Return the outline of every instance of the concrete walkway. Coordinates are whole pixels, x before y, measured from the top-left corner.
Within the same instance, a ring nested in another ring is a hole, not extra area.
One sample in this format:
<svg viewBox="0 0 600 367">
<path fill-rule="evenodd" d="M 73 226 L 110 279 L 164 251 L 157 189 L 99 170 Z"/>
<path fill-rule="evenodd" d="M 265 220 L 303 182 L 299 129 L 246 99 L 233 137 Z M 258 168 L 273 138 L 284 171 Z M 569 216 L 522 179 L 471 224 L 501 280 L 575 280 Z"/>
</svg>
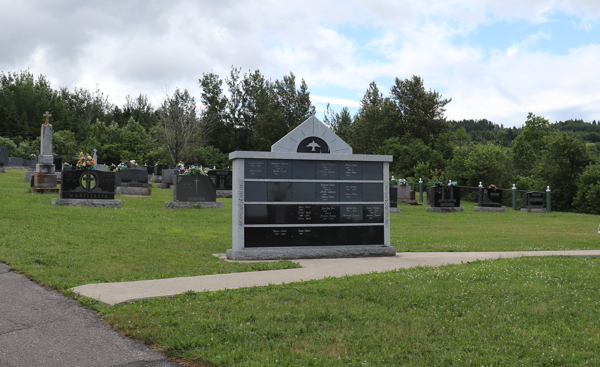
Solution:
<svg viewBox="0 0 600 367">
<path fill-rule="evenodd" d="M 287 283 L 334 277 L 389 271 L 396 269 L 420 266 L 435 266 L 480 260 L 521 257 L 526 256 L 567 256 L 600 257 L 600 250 L 590 250 L 586 251 L 531 251 L 509 252 L 427 252 L 399 253 L 394 257 L 294 260 L 303 268 L 212 275 L 114 283 L 89 284 L 71 288 L 75 293 L 111 305 L 143 299 L 177 295 L 190 290 L 199 292 Z"/>
</svg>

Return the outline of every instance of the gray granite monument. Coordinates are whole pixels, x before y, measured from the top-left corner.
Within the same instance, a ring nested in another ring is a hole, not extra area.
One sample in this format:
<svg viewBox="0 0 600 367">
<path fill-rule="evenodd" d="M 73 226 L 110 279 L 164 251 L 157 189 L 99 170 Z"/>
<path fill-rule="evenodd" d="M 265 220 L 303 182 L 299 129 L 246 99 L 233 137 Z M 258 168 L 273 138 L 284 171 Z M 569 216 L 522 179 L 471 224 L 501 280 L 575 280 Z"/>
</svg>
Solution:
<svg viewBox="0 0 600 367">
<path fill-rule="evenodd" d="M 256 152 L 238 151 L 230 153 L 229 158 L 233 160 L 232 239 L 232 249 L 227 251 L 227 258 L 235 260 L 360 257 L 375 256 L 396 256 L 395 248 L 390 246 L 389 183 L 389 164 L 393 156 L 383 155 L 353 155 L 351 147 L 314 116 L 305 121 L 273 145 L 270 152 Z"/>
</svg>

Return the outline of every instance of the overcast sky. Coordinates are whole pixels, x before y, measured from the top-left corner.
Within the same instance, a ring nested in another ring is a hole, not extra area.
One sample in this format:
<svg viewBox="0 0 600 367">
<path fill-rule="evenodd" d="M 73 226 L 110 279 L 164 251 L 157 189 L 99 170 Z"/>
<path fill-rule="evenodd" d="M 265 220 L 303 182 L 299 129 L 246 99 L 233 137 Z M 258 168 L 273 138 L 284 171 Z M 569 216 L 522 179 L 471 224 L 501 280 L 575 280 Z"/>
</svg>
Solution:
<svg viewBox="0 0 600 367">
<path fill-rule="evenodd" d="M 320 119 L 328 101 L 337 112 L 346 105 L 354 113 L 370 82 L 374 80 L 386 97 L 396 78 L 422 77 L 426 88 L 439 91 L 444 98 L 453 98 L 446 111 L 447 119 L 487 119 L 505 126 L 522 126 L 529 111 L 553 121 L 571 119 L 600 120 L 600 0 L 455 0 L 435 1 L 393 0 L 317 1 L 229 0 L 186 1 L 116 0 L 87 1 L 75 0 L 0 0 L 0 71 L 9 72 L 28 69 L 35 75 L 44 74 L 54 87 L 100 89 L 117 105 L 122 106 L 126 95 L 146 94 L 155 107 L 167 89 L 184 88 L 199 97 L 198 79 L 206 72 L 215 72 L 225 79 L 232 65 L 247 71 L 257 69 L 274 81 L 292 72 L 307 83 Z"/>
</svg>

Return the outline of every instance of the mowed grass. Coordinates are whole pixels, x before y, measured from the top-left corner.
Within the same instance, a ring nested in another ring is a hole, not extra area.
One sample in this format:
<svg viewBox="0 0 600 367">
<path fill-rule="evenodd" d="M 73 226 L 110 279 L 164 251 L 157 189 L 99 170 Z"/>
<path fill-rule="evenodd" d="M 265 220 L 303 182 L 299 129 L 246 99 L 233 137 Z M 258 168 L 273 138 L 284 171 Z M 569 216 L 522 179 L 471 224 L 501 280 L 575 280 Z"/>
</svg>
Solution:
<svg viewBox="0 0 600 367">
<path fill-rule="evenodd" d="M 127 335 L 138 338 L 173 357 L 185 360 L 196 366 L 586 366 L 600 366 L 600 259 L 557 257 L 536 257 L 485 261 L 439 267 L 422 267 L 383 273 L 265 287 L 201 293 L 187 293 L 171 299 L 154 299 L 103 309 L 102 314 L 106 321 Z"/>
<path fill-rule="evenodd" d="M 413 268 L 390 272 L 266 287 L 198 293 L 107 307 L 81 299 L 83 303 L 100 311 L 106 321 L 125 334 L 139 339 L 192 366 L 600 366 L 600 259 L 564 257 L 539 257 L 476 262 L 435 268 Z M 124 209 L 59 207 L 50 205 L 54 195 L 29 195 L 22 169 L 0 174 L 0 259 L 40 283 L 69 294 L 68 288 L 85 283 L 145 279 L 296 267 L 293 262 L 228 263 L 211 255 L 231 249 L 231 200 L 224 200 L 226 209 L 165 210 L 163 202 L 171 200 L 171 190 L 154 189 L 152 198 L 124 198 Z M 444 214 L 427 213 L 424 206 L 403 206 L 404 212 L 392 215 L 392 244 L 400 251 L 503 251 L 600 249 L 600 236 L 595 233 L 600 217 L 573 213 L 529 214 L 512 211 L 505 213 L 475 213 L 466 201 L 464 213 Z"/>
</svg>

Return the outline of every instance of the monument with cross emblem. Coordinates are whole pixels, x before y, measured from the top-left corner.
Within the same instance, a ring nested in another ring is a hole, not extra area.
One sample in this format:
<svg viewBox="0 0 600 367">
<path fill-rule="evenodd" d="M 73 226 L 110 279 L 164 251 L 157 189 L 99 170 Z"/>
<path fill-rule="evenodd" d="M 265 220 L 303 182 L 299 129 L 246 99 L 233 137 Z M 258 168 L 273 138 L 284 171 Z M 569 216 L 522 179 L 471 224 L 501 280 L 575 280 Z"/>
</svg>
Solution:
<svg viewBox="0 0 600 367">
<path fill-rule="evenodd" d="M 217 202 L 216 187 L 210 177 L 206 175 L 198 173 L 199 174 L 179 174 L 173 175 L 172 198 L 173 202 L 166 202 L 164 207 L 173 209 L 178 208 L 189 208 L 197 206 L 212 208 L 224 208 L 224 202 Z"/>
<path fill-rule="evenodd" d="M 352 154 L 352 148 L 313 115 L 273 145 L 270 152 L 252 152 L 238 151 L 230 153 L 229 158 L 233 161 L 232 240 L 232 249 L 227 251 L 227 258 L 237 260 L 250 260 L 387 256 L 396 256 L 395 248 L 390 245 L 389 202 L 389 164 L 393 157 L 388 155 L 364 155 Z"/>
<path fill-rule="evenodd" d="M 60 190 L 56 187 L 58 179 L 54 162 L 54 158 L 52 148 L 52 126 L 49 122 L 49 118 L 52 116 L 48 111 L 43 115 L 44 119 L 44 122 L 41 127 L 40 154 L 37 161 L 35 174 L 32 176 L 31 183 L 31 192 L 36 193 L 56 193 Z"/>
<path fill-rule="evenodd" d="M 116 173 L 105 170 L 98 170 L 97 159 L 94 149 L 93 165 L 77 165 L 75 170 L 63 170 L 62 175 L 62 181 L 60 189 L 60 198 L 52 200 L 53 205 L 76 206 L 110 207 L 119 208 L 124 206 L 122 200 L 115 199 L 116 185 Z"/>
</svg>

